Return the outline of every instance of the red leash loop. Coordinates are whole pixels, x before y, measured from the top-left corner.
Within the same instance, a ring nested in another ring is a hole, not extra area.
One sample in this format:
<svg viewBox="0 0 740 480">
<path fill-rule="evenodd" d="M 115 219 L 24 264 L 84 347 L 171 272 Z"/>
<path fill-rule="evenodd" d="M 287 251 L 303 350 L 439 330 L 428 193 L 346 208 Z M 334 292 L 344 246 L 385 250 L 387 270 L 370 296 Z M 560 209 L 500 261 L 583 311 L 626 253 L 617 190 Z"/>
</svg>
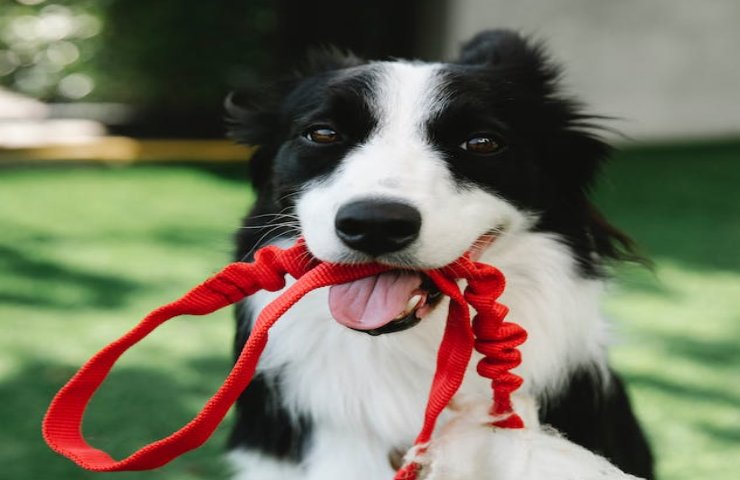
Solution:
<svg viewBox="0 0 740 480">
<path fill-rule="evenodd" d="M 376 264 L 342 265 L 317 262 L 309 254 L 303 241 L 299 240 L 296 245 L 286 250 L 268 246 L 258 251 L 252 264 L 235 262 L 176 301 L 153 311 L 129 332 L 94 355 L 56 395 L 45 416 L 42 428 L 44 438 L 51 448 L 86 469 L 96 471 L 144 470 L 160 467 L 180 455 L 199 446 L 207 440 L 253 377 L 259 358 L 267 343 L 269 329 L 284 313 L 309 292 L 320 287 L 345 283 L 387 271 L 393 267 Z M 165 321 L 180 315 L 204 315 L 236 302 L 260 290 L 278 291 L 284 287 L 286 273 L 298 280 L 259 314 L 249 337 L 232 370 L 216 393 L 209 399 L 199 414 L 183 427 L 166 437 L 143 447 L 124 459 L 116 461 L 105 452 L 89 445 L 82 435 L 81 426 L 86 407 L 119 357 Z M 514 428 L 523 426 L 520 418 L 512 412 L 510 394 L 521 385 L 521 379 L 508 371 L 519 364 L 520 358 L 516 348 L 527 337 L 522 328 L 510 323 L 502 323 L 507 308 L 496 302 L 504 287 L 504 276 L 493 267 L 463 258 L 448 267 L 425 272 L 450 301 L 448 319 L 437 357 L 437 365 L 425 413 L 423 427 L 415 442 L 421 453 L 431 438 L 437 419 L 461 385 L 474 346 L 486 356 L 478 366 L 479 374 L 492 379 L 494 402 L 492 413 L 503 418 L 496 426 Z M 395 476 L 395 480 L 415 480 L 420 466 L 413 462 L 404 466 Z M 469 285 L 464 295 L 456 283 L 457 279 L 468 279 Z M 478 312 L 471 326 L 468 302 Z"/>
</svg>

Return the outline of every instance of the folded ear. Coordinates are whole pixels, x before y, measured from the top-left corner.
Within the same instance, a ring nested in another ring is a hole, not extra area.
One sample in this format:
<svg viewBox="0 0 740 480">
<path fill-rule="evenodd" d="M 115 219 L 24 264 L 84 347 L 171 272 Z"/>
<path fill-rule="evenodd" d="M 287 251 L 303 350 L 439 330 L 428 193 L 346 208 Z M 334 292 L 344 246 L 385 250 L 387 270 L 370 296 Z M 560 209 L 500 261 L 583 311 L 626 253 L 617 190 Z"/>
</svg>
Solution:
<svg viewBox="0 0 740 480">
<path fill-rule="evenodd" d="M 502 65 L 529 64 L 534 60 L 538 63 L 544 59 L 541 49 L 537 46 L 532 44 L 518 33 L 512 30 L 500 29 L 482 31 L 464 44 L 457 63 L 473 65 L 504 66 Z"/>
<path fill-rule="evenodd" d="M 250 146 L 257 146 L 271 143 L 276 137 L 279 126 L 276 102 L 270 98 L 274 95 L 267 89 L 254 87 L 249 89 L 230 93 L 224 101 L 224 108 L 226 112 L 226 118 L 227 136 L 238 143 Z"/>
<path fill-rule="evenodd" d="M 309 49 L 303 67 L 298 71 L 299 75 L 305 77 L 325 72 L 358 66 L 367 62 L 350 51 L 341 49 L 335 46 L 327 45 L 329 46 L 316 47 Z"/>
<path fill-rule="evenodd" d="M 244 145 L 261 147 L 253 156 L 250 162 L 253 183 L 260 189 L 269 179 L 272 166 L 272 160 L 284 138 L 286 128 L 280 114 L 284 99 L 306 78 L 328 72 L 353 67 L 366 62 L 349 52 L 328 46 L 310 50 L 303 63 L 293 74 L 269 83 L 260 83 L 254 82 L 249 85 L 244 85 L 236 92 L 229 94 L 225 101 L 227 136 L 233 140 Z"/>
<path fill-rule="evenodd" d="M 241 143 L 254 146 L 274 143 L 279 140 L 279 112 L 282 101 L 302 80 L 315 75 L 360 65 L 366 62 L 352 53 L 332 46 L 310 48 L 303 63 L 290 75 L 270 83 L 243 85 L 238 92 L 233 92 L 226 98 L 224 106 L 227 114 L 226 120 L 229 138 Z"/>
<path fill-rule="evenodd" d="M 225 101 L 227 137 L 243 145 L 260 147 L 251 157 L 249 165 L 251 180 L 256 189 L 260 191 L 267 187 L 272 168 L 272 160 L 276 151 L 275 144 L 279 135 L 279 120 L 276 108 L 272 102 L 262 103 L 250 100 L 257 97 L 254 92 L 239 94 L 232 92 Z"/>
</svg>

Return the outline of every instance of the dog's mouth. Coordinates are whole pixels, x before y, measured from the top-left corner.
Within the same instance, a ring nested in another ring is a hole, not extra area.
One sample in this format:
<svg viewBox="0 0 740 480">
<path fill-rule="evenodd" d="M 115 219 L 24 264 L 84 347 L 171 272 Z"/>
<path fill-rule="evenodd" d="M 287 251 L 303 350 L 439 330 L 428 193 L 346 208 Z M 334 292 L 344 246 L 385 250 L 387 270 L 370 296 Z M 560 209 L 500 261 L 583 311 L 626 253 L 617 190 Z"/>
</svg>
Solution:
<svg viewBox="0 0 740 480">
<path fill-rule="evenodd" d="M 387 333 L 398 332 L 412 327 L 433 310 L 441 298 L 441 293 L 429 277 L 421 272 L 397 269 L 343 284 L 331 286 L 329 293 L 329 304 L 332 315 L 337 322 L 349 328 L 375 336 Z M 467 252 L 472 260 L 477 260 L 485 249 L 489 247 L 497 236 L 490 232 L 478 238 Z"/>
<path fill-rule="evenodd" d="M 416 325 L 434 306 L 442 295 L 429 278 L 421 272 L 401 270 L 392 270 L 344 284 L 332 286 L 329 293 L 329 304 L 332 315 L 337 322 L 352 329 L 375 335 L 400 331 Z"/>
</svg>

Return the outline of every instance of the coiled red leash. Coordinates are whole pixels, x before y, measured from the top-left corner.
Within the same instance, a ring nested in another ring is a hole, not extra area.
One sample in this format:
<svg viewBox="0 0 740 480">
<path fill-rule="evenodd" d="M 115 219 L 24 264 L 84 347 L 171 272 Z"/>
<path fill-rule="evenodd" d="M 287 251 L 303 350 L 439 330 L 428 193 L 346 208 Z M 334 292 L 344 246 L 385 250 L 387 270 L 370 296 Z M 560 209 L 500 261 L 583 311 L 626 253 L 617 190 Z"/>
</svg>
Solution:
<svg viewBox="0 0 740 480">
<path fill-rule="evenodd" d="M 253 263 L 233 263 L 179 299 L 153 311 L 129 332 L 94 355 L 55 396 L 43 421 L 43 436 L 50 447 L 87 470 L 102 471 L 146 470 L 159 467 L 188 451 L 197 448 L 207 440 L 253 377 L 259 358 L 267 343 L 269 329 L 284 313 L 309 292 L 321 287 L 345 283 L 387 271 L 393 267 L 376 264 L 345 265 L 317 262 L 310 255 L 300 239 L 293 247 L 284 250 L 271 246 L 258 250 Z M 209 399 L 199 414 L 183 427 L 170 435 L 143 447 L 124 459 L 116 461 L 105 452 L 89 445 L 82 435 L 81 424 L 88 403 L 119 357 L 164 322 L 178 315 L 204 315 L 234 303 L 260 290 L 276 291 L 284 288 L 286 273 L 298 280 L 259 314 L 248 339 L 233 368 L 218 391 Z M 438 353 L 437 364 L 426 409 L 423 427 L 415 442 L 421 450 L 430 440 L 438 417 L 451 400 L 461 384 L 474 347 L 486 356 L 478 365 L 478 374 L 491 379 L 494 398 L 492 413 L 497 419 L 494 426 L 506 428 L 522 428 L 522 420 L 512 409 L 510 395 L 523 381 L 509 371 L 520 363 L 520 355 L 516 349 L 526 338 L 526 332 L 516 324 L 503 322 L 508 309 L 495 301 L 504 289 L 504 276 L 494 267 L 464 257 L 449 266 L 424 272 L 450 300 L 448 319 Z M 396 475 L 395 480 L 415 480 L 420 467 L 415 463 L 408 463 Z M 468 281 L 464 294 L 455 282 L 461 278 Z M 476 310 L 477 314 L 471 325 L 468 303 Z"/>
</svg>

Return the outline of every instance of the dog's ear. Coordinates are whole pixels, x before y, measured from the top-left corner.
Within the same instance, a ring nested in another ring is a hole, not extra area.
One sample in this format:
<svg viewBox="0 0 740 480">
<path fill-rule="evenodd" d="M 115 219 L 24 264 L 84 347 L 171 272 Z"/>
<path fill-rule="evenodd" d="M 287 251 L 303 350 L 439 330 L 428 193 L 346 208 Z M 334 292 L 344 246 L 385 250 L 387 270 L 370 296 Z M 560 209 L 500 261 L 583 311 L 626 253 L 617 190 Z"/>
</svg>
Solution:
<svg viewBox="0 0 740 480">
<path fill-rule="evenodd" d="M 540 45 L 527 39 L 515 31 L 504 29 L 482 31 L 463 45 L 457 63 L 471 65 L 476 65 L 496 67 L 503 67 L 512 66 L 540 68 L 548 62 L 546 56 Z"/>
<path fill-rule="evenodd" d="M 250 146 L 260 146 L 250 162 L 250 167 L 253 183 L 259 188 L 269 180 L 272 167 L 272 157 L 276 154 L 284 134 L 280 114 L 282 102 L 299 83 L 308 77 L 332 71 L 360 65 L 366 62 L 351 53 L 332 47 L 320 47 L 309 51 L 301 67 L 292 74 L 269 83 L 252 82 L 229 94 L 225 101 L 227 136 L 238 143 Z"/>
<path fill-rule="evenodd" d="M 349 52 L 330 46 L 313 48 L 309 50 L 303 63 L 292 75 L 267 84 L 254 82 L 250 85 L 243 85 L 238 92 L 232 92 L 225 101 L 226 119 L 229 138 L 246 145 L 265 145 L 276 141 L 279 133 L 279 115 L 280 103 L 299 82 L 308 77 L 332 71 L 360 65 L 367 62 Z"/>
<path fill-rule="evenodd" d="M 249 146 L 261 146 L 273 142 L 277 135 L 279 126 L 277 108 L 278 110 L 278 102 L 272 88 L 266 85 L 253 85 L 249 87 L 243 87 L 237 92 L 230 93 L 224 102 L 224 108 L 226 112 L 226 118 L 227 136 L 238 143 Z"/>
<path fill-rule="evenodd" d="M 298 72 L 299 76 L 303 77 L 315 75 L 320 73 L 358 66 L 367 62 L 350 51 L 344 50 L 334 46 L 328 45 L 309 49 L 302 67 Z"/>
<path fill-rule="evenodd" d="M 254 87 L 229 94 L 225 101 L 227 136 L 236 142 L 251 147 L 259 147 L 250 160 L 249 166 L 251 180 L 254 186 L 260 191 L 268 184 L 272 168 L 272 158 L 276 151 L 279 134 L 279 127 L 278 104 L 273 98 L 274 96 L 267 87 Z"/>
<path fill-rule="evenodd" d="M 528 45 L 524 38 L 518 33 L 512 30 L 500 29 L 488 30 L 479 33 L 464 44 L 461 49 L 459 58 L 457 63 L 473 65 L 489 65 L 491 66 L 511 63 L 527 56 Z"/>
</svg>

